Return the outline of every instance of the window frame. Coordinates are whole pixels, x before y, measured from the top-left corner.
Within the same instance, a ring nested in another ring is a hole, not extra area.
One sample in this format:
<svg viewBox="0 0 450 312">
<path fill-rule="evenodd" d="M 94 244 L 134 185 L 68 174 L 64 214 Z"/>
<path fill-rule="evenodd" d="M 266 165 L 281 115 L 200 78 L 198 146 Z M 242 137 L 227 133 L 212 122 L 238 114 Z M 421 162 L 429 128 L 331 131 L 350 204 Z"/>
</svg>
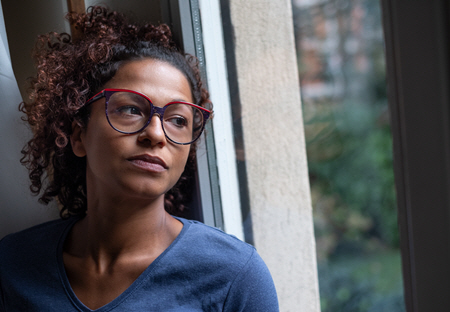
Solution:
<svg viewBox="0 0 450 312">
<path fill-rule="evenodd" d="M 221 19 L 220 0 L 171 0 L 162 3 L 162 12 L 163 20 L 171 26 L 174 32 L 174 38 L 187 53 L 194 55 L 198 58 L 203 81 L 211 95 L 211 99 L 214 105 L 214 118 L 205 128 L 206 136 L 202 137 L 198 145 L 197 156 L 199 200 L 202 208 L 202 221 L 206 224 L 217 227 L 243 240 L 244 239 L 240 198 L 233 133 L 231 110 L 225 52 Z"/>
<path fill-rule="evenodd" d="M 443 0 L 429 2 L 423 1 L 399 1 L 381 0 L 385 35 L 389 104 L 391 113 L 394 150 L 394 169 L 396 182 L 405 300 L 407 311 L 447 311 L 450 306 L 450 298 L 448 294 L 450 287 L 450 195 L 450 109 L 449 105 L 450 93 L 449 58 L 450 32 L 449 21 L 450 15 L 449 4 Z"/>
</svg>

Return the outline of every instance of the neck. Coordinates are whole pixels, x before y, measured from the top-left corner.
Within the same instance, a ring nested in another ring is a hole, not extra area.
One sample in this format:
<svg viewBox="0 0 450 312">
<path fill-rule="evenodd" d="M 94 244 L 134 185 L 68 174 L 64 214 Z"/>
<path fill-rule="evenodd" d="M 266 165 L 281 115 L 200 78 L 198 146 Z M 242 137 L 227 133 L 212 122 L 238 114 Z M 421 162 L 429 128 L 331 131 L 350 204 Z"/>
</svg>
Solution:
<svg viewBox="0 0 450 312">
<path fill-rule="evenodd" d="M 90 202 L 88 196 L 88 208 L 86 217 L 75 224 L 66 244 L 68 252 L 79 257 L 89 257 L 101 267 L 113 264 L 120 259 L 132 257 L 146 257 L 155 258 L 167 248 L 181 231 L 182 225 L 179 221 L 170 216 L 164 209 L 164 195 L 156 200 L 145 204 L 135 201 L 129 201 L 113 199 L 103 201 L 99 200 Z"/>
</svg>

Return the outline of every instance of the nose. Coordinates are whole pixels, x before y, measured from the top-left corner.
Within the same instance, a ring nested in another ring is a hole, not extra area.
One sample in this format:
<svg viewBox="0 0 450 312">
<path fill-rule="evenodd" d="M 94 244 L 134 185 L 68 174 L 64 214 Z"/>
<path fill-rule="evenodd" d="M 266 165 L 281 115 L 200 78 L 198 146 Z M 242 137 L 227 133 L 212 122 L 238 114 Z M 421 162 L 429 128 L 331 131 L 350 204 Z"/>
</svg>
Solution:
<svg viewBox="0 0 450 312">
<path fill-rule="evenodd" d="M 139 135 L 139 140 L 142 142 L 149 142 L 153 146 L 160 145 L 165 146 L 163 145 L 167 144 L 167 139 L 163 130 L 160 117 L 158 114 L 154 114 L 151 118 L 149 123 L 146 128 L 143 129 Z"/>
</svg>

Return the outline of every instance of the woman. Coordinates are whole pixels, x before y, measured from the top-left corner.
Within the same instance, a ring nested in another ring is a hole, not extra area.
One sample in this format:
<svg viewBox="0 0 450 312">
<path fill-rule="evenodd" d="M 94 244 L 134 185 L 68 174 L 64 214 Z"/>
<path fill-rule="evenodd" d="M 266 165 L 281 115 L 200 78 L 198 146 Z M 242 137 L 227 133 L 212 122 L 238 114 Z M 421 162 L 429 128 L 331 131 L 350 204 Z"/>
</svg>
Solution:
<svg viewBox="0 0 450 312">
<path fill-rule="evenodd" d="M 82 35 L 74 41 L 67 34 L 53 34 L 41 37 L 36 47 L 37 77 L 32 81 L 30 102 L 21 106 L 35 134 L 23 152 L 23 162 L 30 170 L 31 190 L 46 204 L 55 196 L 62 207 L 61 218 L 6 237 L 0 243 L 0 311 L 278 311 L 278 306 L 275 289 L 269 272 L 254 248 L 222 232 L 199 223 L 170 215 L 184 211 L 183 202 L 195 162 L 195 143 L 211 113 L 205 106 L 209 103 L 208 93 L 203 89 L 198 68 L 193 59 L 178 52 L 172 41 L 168 26 L 132 25 L 123 16 L 100 7 L 89 8 L 88 14 L 69 14 L 69 21 L 75 24 Z"/>
</svg>

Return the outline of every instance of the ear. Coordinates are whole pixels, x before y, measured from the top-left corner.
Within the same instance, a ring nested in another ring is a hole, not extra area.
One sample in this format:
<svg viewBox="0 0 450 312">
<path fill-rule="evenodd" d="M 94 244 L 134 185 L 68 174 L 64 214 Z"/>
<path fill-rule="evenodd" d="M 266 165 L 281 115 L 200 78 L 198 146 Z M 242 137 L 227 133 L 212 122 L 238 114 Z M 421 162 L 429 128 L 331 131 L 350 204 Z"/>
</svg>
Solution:
<svg viewBox="0 0 450 312">
<path fill-rule="evenodd" d="M 70 137 L 70 141 L 74 154 L 79 157 L 83 157 L 86 156 L 86 151 L 84 145 L 83 139 L 84 135 L 84 130 L 81 126 L 77 121 L 73 121 L 72 126 L 72 133 Z"/>
</svg>

